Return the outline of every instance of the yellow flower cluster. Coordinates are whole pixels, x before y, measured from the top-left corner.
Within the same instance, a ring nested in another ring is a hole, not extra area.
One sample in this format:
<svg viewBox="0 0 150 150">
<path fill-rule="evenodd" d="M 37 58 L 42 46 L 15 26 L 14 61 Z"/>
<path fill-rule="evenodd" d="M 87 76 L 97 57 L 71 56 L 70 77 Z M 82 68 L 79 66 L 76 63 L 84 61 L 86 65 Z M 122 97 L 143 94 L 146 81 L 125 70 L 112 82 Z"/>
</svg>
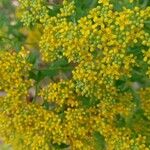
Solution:
<svg viewBox="0 0 150 150">
<path fill-rule="evenodd" d="M 79 105 L 79 102 L 77 101 L 72 89 L 73 83 L 70 81 L 66 82 L 68 81 L 61 81 L 58 83 L 51 83 L 47 86 L 49 87 L 44 88 L 40 91 L 39 96 L 42 97 L 43 101 L 51 103 L 55 105 L 56 109 L 58 109 L 57 111 L 62 109 L 67 106 L 70 107 L 75 107 Z"/>
<path fill-rule="evenodd" d="M 126 93 L 124 95 L 120 94 L 120 96 L 118 93 L 118 98 L 114 99 L 111 99 L 109 103 L 107 99 L 107 101 L 103 101 L 98 107 L 100 109 L 94 109 L 91 111 L 92 117 L 90 117 L 89 126 L 93 128 L 94 130 L 98 131 L 104 136 L 106 144 L 107 149 L 111 150 L 118 149 L 122 150 L 131 149 L 144 149 L 149 150 L 150 147 L 146 145 L 147 140 L 148 140 L 146 136 L 148 133 L 144 135 L 143 136 L 143 131 L 145 131 L 145 126 L 141 131 L 135 130 L 135 131 L 131 128 L 132 124 L 134 127 L 137 125 L 137 121 L 134 125 L 130 122 L 130 118 L 136 109 L 136 107 L 133 101 L 132 102 L 133 97 L 130 94 Z M 139 127 L 142 127 L 141 123 Z M 133 134 L 136 131 L 136 135 Z"/>
<path fill-rule="evenodd" d="M 38 149 L 49 150 L 51 146 L 51 142 L 54 140 L 55 142 L 60 143 L 66 138 L 62 136 L 61 129 L 61 120 L 57 115 L 52 112 L 47 111 L 40 106 L 38 105 L 33 104 L 29 104 L 24 100 L 23 99 L 19 100 L 11 97 L 7 97 L 4 99 L 2 99 L 4 103 L 5 99 L 6 99 L 10 101 L 15 101 L 11 105 L 1 112 L 0 116 L 1 120 L 0 128 L 1 128 L 0 134 L 4 141 L 11 144 L 14 149 L 19 150 L 23 149 L 27 150 L 31 149 L 36 150 Z"/>
<path fill-rule="evenodd" d="M 149 49 L 146 51 L 143 50 L 144 60 L 143 58 L 144 62 L 146 62 L 148 66 L 147 73 L 147 74 L 150 78 L 150 49 Z"/>
<path fill-rule="evenodd" d="M 114 85 L 114 81 L 119 79 L 125 75 L 131 78 L 132 67 L 136 66 L 136 56 L 127 52 L 127 50 L 131 45 L 131 47 L 138 42 L 141 42 L 142 44 L 147 46 L 148 39 L 149 35 L 144 31 L 144 22 L 148 17 L 148 13 L 150 13 L 149 7 L 144 10 L 140 10 L 137 6 L 133 10 L 129 9 L 125 9 L 121 12 L 113 11 L 113 4 L 106 5 L 109 1 L 99 1 L 104 5 L 99 5 L 95 8 L 91 10 L 87 16 L 83 17 L 76 22 L 68 21 L 68 18 L 59 18 L 61 15 L 61 11 L 58 16 L 49 18 L 48 23 L 44 29 L 44 33 L 42 37 L 40 42 L 41 52 L 43 60 L 47 62 L 57 60 L 58 58 L 67 57 L 69 62 L 78 63 L 78 65 L 73 73 L 73 78 L 76 83 L 76 90 L 82 95 L 99 97 L 100 99 L 102 93 L 102 89 L 115 89 L 109 85 Z"/>
<path fill-rule="evenodd" d="M 147 141 L 145 136 L 144 135 L 140 135 L 141 133 L 141 129 L 139 133 L 137 132 L 138 135 L 133 138 L 132 136 L 134 133 L 134 129 L 133 131 L 127 126 L 130 126 L 130 123 L 134 126 L 136 126 L 136 124 L 130 122 L 130 119 L 136 109 L 136 106 L 133 100 L 133 98 L 132 94 L 128 93 L 121 94 L 121 93 L 116 96 L 110 96 L 112 97 L 108 99 L 101 99 L 102 103 L 98 102 L 98 105 L 95 105 L 87 109 L 81 109 L 80 107 L 72 108 L 71 107 L 64 111 L 64 117 L 62 124 L 64 123 L 64 127 L 63 131 L 65 131 L 65 135 L 67 135 L 73 138 L 69 138 L 70 143 L 71 143 L 72 149 L 83 149 L 87 146 L 85 141 L 84 140 L 84 139 L 93 141 L 94 139 L 90 137 L 94 131 L 99 131 L 105 138 L 105 140 L 107 144 L 108 149 L 118 149 L 116 148 L 123 150 L 129 149 L 133 149 L 137 148 L 142 150 L 143 149 L 149 149 L 145 143 Z M 55 93 L 53 92 L 55 88 L 57 84 L 51 84 L 51 87 L 55 87 L 52 89 L 48 88 L 47 93 L 48 94 L 54 94 L 50 96 L 51 99 L 55 98 Z M 60 92 L 59 98 L 61 95 L 63 100 L 64 96 L 60 93 L 66 89 L 65 85 Z M 90 149 L 94 149 L 94 148 L 93 144 L 89 142 L 88 144 L 90 144 Z M 144 97 L 146 96 L 145 95 L 149 93 L 149 91 L 143 96 Z M 57 86 L 58 86 L 63 83 L 59 83 Z M 64 94 L 67 98 L 67 94 L 68 93 Z M 80 106 L 80 99 L 78 99 Z M 43 96 L 43 98 L 45 94 L 44 92 Z M 68 90 L 69 94 L 70 90 Z M 60 101 L 61 103 L 61 98 Z"/>
<path fill-rule="evenodd" d="M 137 70 L 144 64 L 149 65 L 150 53 L 149 47 L 150 45 L 150 34 L 144 30 L 145 22 L 149 18 L 150 10 L 150 6 L 143 9 L 136 7 L 131 9 L 125 8 L 121 11 L 116 10 L 110 0 L 99 0 L 96 7 L 90 9 L 86 16 L 77 17 L 76 1 L 64 1 L 60 11 L 54 16 L 50 16 L 48 9 L 47 2 L 43 0 L 19 0 L 23 13 L 22 20 L 26 26 L 40 22 L 43 27 L 42 36 L 39 43 L 42 60 L 45 65 L 44 67 L 64 57 L 68 60 L 68 64 L 73 67 L 73 71 L 69 71 L 70 75 L 65 74 L 68 78 L 55 82 L 55 79 L 47 85 L 40 86 L 40 82 L 31 80 L 28 72 L 33 71 L 32 66 L 28 61 L 28 52 L 23 49 L 17 53 L 13 51 L 0 51 L 0 90 L 6 93 L 0 97 L 0 137 L 7 143 L 11 144 L 15 150 L 53 150 L 62 149 L 63 146 L 73 150 L 95 150 L 100 149 L 107 150 L 150 150 L 149 122 L 150 118 L 149 104 L 150 96 L 150 90 L 148 87 L 138 90 L 133 86 L 134 74 L 135 70 L 138 75 L 142 75 Z M 26 99 L 29 95 L 29 89 L 34 86 L 37 86 L 35 100 L 30 102 Z M 38 68 L 36 71 L 41 75 L 44 69 Z M 42 102 L 40 105 L 35 102 L 39 98 Z M 135 81 L 140 86 L 144 86 L 139 81 Z M 143 72 L 142 77 L 147 75 Z M 140 50 L 135 47 L 141 47 Z"/>
<path fill-rule="evenodd" d="M 88 108 L 81 108 L 81 101 L 79 98 L 79 106 L 73 107 L 69 105 L 64 108 L 64 111 L 59 111 L 54 112 L 53 109 L 46 109 L 41 106 L 31 103 L 27 103 L 24 98 L 18 100 L 14 97 L 10 96 L 2 97 L 0 103 L 2 107 L 0 115 L 1 120 L 0 127 L 0 134 L 4 141 L 11 144 L 15 150 L 19 150 L 24 149 L 26 150 L 31 149 L 35 150 L 42 149 L 44 150 L 55 149 L 52 144 L 59 144 L 64 143 L 70 146 L 71 149 L 76 150 L 80 150 L 85 148 L 87 150 L 95 150 L 94 139 L 91 134 L 95 131 L 100 132 L 104 136 L 107 146 L 110 150 L 117 149 L 117 148 L 122 150 L 131 149 L 135 149 L 135 148 L 148 150 L 149 148 L 145 145 L 146 140 L 145 136 L 139 134 L 132 137 L 133 131 L 128 127 L 126 123 L 134 111 L 136 106 L 132 100 L 133 99 L 132 94 L 126 93 L 124 94 L 118 94 L 118 97 L 115 96 L 110 99 L 105 99 L 98 103 L 97 105 L 91 106 Z M 67 83 L 62 83 L 57 84 L 51 84 L 52 88 L 45 89 L 48 95 L 50 92 L 50 99 L 54 100 L 53 102 L 57 102 L 57 98 L 63 99 L 68 97 L 66 91 L 67 93 Z M 59 90 L 55 87 L 61 87 L 64 92 L 60 91 L 60 95 L 58 96 L 55 95 L 54 91 Z M 45 94 L 41 97 L 45 98 L 44 101 L 48 101 L 49 99 L 48 97 L 46 100 L 46 93 L 42 93 Z M 70 89 L 68 89 L 68 94 L 72 95 L 72 91 L 70 94 Z M 5 106 L 7 102 L 9 105 Z"/>
<path fill-rule="evenodd" d="M 19 0 L 20 6 L 21 6 L 20 9 L 21 13 L 22 11 L 21 19 L 24 24 L 24 25 L 28 26 L 32 24 L 36 24 L 34 23 L 41 21 L 41 23 L 44 17 L 45 19 L 48 15 L 48 8 L 46 4 L 46 0 L 31 0 L 33 1 L 29 0 Z"/>
<path fill-rule="evenodd" d="M 144 111 L 145 116 L 146 115 L 149 120 L 150 118 L 150 109 L 149 111 L 150 103 L 150 93 L 149 95 L 150 91 L 150 88 L 145 88 L 147 89 L 141 89 L 140 94 L 141 98 L 141 102 L 142 108 Z"/>
<path fill-rule="evenodd" d="M 0 51 L 0 67 L 1 65 L 0 74 L 1 77 L 0 82 L 0 90 L 4 91 L 7 93 L 12 92 L 17 93 L 17 92 L 21 94 L 22 92 L 27 91 L 27 87 L 28 88 L 32 85 L 32 81 L 30 80 L 28 80 L 29 74 L 30 69 L 31 71 L 32 65 L 27 62 L 28 52 L 24 49 L 23 49 L 18 53 L 14 51 Z"/>
<path fill-rule="evenodd" d="M 58 14 L 58 17 L 62 18 L 63 17 L 67 17 L 72 15 L 75 11 L 74 1 L 70 2 L 66 1 L 68 0 L 63 0 L 63 6 L 64 7 L 60 8 L 60 12 L 62 13 Z"/>
</svg>

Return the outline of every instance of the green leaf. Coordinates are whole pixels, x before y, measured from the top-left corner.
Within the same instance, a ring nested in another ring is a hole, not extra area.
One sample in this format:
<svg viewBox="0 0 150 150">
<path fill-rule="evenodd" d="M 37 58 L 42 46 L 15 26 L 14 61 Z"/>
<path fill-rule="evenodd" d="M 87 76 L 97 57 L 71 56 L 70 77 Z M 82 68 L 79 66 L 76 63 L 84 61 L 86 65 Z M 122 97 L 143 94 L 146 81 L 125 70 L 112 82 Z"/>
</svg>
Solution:
<svg viewBox="0 0 150 150">
<path fill-rule="evenodd" d="M 89 0 L 74 0 L 76 8 L 76 14 L 75 12 L 76 17 L 75 15 L 76 20 L 77 20 L 86 15 L 88 15 L 86 14 L 90 11 L 89 10 L 93 8 L 97 5 L 98 1 L 99 0 L 91 0 L 93 1 Z"/>
<path fill-rule="evenodd" d="M 53 110 L 56 106 L 56 104 L 51 102 L 52 103 L 45 101 L 44 102 L 42 105 L 44 109 L 49 110 Z"/>
<path fill-rule="evenodd" d="M 37 80 L 37 71 L 33 71 L 29 72 L 29 78 L 36 80 Z"/>
<path fill-rule="evenodd" d="M 129 0 L 119 0 L 121 1 L 115 0 L 111 0 L 112 5 L 113 3 L 114 9 L 114 10 L 118 11 L 122 11 L 123 10 L 123 6 L 124 7 L 131 9 L 135 7 L 135 6 L 139 6 L 137 2 L 129 3 Z"/>
<path fill-rule="evenodd" d="M 121 80 L 117 80 L 115 83 L 115 85 L 120 92 L 125 92 L 130 91 L 130 88 L 128 84 L 127 79 L 119 79 Z"/>
<path fill-rule="evenodd" d="M 97 105 L 100 101 L 95 98 L 90 98 L 82 96 L 78 97 L 81 102 L 83 106 L 83 107 L 88 108 L 92 107 Z"/>
<path fill-rule="evenodd" d="M 53 144 L 53 145 L 56 150 L 60 150 L 65 149 L 69 147 L 69 145 L 62 143 L 60 144 Z"/>
<path fill-rule="evenodd" d="M 124 117 L 119 114 L 118 115 L 117 113 L 115 122 L 117 127 L 122 128 L 120 127 L 125 127 L 126 124 L 125 119 Z"/>
<path fill-rule="evenodd" d="M 106 144 L 104 136 L 100 134 L 100 133 L 96 131 L 96 132 L 93 133 L 94 141 L 95 145 L 95 149 L 98 150 L 106 150 Z"/>
<path fill-rule="evenodd" d="M 56 16 L 59 12 L 60 14 L 60 8 L 63 6 L 60 4 L 53 4 L 55 5 L 48 6 L 49 10 L 49 15 L 52 16 Z"/>
<path fill-rule="evenodd" d="M 145 47 L 144 47 L 139 43 L 132 46 L 133 47 L 128 47 L 127 50 L 127 54 L 135 54 L 133 55 L 137 56 L 138 59 L 142 59 L 143 57 L 142 49 L 145 49 Z"/>
<path fill-rule="evenodd" d="M 137 91 L 133 89 L 131 89 L 132 93 L 133 99 L 136 105 L 136 109 L 139 109 L 141 106 L 141 99 L 139 94 L 138 91 Z"/>
<path fill-rule="evenodd" d="M 142 65 L 141 66 L 143 67 L 134 67 L 132 71 L 132 76 L 130 80 L 133 82 L 138 82 L 139 83 L 141 87 L 146 87 L 150 86 L 150 84 L 149 80 L 146 75 L 146 73 L 148 65 L 144 62 L 145 63 L 141 63 Z"/>
<path fill-rule="evenodd" d="M 61 59 L 60 59 L 56 61 L 54 61 L 54 62 L 50 64 L 49 68 L 63 67 L 67 66 L 68 64 L 68 63 L 67 59 L 63 58 Z"/>
<path fill-rule="evenodd" d="M 149 33 L 150 33 L 150 17 L 149 20 L 145 21 L 144 24 L 144 30 Z"/>
<path fill-rule="evenodd" d="M 58 74 L 59 74 L 60 71 L 64 73 L 71 72 L 73 68 L 71 65 L 71 64 L 68 63 L 67 59 L 63 59 L 65 58 L 55 61 L 48 66 L 44 69 L 39 70 L 41 69 L 39 68 L 40 69 L 35 69 L 34 71 L 30 73 L 30 77 L 38 82 L 39 82 L 45 78 L 46 77 L 48 77 L 52 79 L 52 78 Z M 30 61 L 34 61 L 35 59 L 34 55 L 31 55 L 29 58 Z"/>
<path fill-rule="evenodd" d="M 35 51 L 33 52 L 31 52 L 28 57 L 27 60 L 28 62 L 34 65 L 36 65 L 37 62 L 39 58 L 39 54 Z"/>
</svg>

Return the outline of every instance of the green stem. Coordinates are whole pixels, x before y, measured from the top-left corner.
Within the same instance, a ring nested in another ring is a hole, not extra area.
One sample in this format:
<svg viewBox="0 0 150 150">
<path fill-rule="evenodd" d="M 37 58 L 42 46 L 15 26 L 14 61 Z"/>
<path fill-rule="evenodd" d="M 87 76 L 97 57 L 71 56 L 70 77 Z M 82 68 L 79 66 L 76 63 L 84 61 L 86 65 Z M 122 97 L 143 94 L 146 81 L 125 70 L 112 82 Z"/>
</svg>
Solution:
<svg viewBox="0 0 150 150">
<path fill-rule="evenodd" d="M 91 3 L 90 8 L 92 8 L 96 5 L 97 1 L 98 0 L 93 0 Z"/>
</svg>

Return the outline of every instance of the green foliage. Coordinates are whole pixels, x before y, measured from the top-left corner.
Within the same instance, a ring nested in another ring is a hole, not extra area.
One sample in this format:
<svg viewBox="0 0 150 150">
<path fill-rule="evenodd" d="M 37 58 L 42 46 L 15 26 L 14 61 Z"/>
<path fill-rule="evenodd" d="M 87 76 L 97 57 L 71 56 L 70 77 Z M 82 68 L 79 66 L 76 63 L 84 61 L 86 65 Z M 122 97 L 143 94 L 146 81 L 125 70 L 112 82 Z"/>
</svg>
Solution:
<svg viewBox="0 0 150 150">
<path fill-rule="evenodd" d="M 25 40 L 25 36 L 20 32 L 19 31 L 22 27 L 22 23 L 16 18 L 15 13 L 15 7 L 10 0 L 1 0 L 0 3 L 0 10 L 1 8 L 0 15 L 0 49 L 11 49 L 20 50 L 21 46 Z"/>
<path fill-rule="evenodd" d="M 55 5 L 50 5 L 48 6 L 49 10 L 48 8 L 49 12 L 47 13 L 51 16 L 55 16 L 60 12 L 60 8 L 63 6 L 60 4 L 53 4 Z"/>
<path fill-rule="evenodd" d="M 99 0 L 91 0 L 93 1 L 89 0 L 84 0 L 80 1 L 78 0 L 74 0 L 76 8 L 75 15 L 76 16 L 74 16 L 76 20 L 77 20 L 86 15 L 88 14 L 86 13 L 88 13 L 90 9 L 94 8 L 97 4 L 97 1 Z"/>
<path fill-rule="evenodd" d="M 91 98 L 93 99 L 87 97 L 81 96 L 79 97 L 78 97 L 81 102 L 83 106 L 83 107 L 88 108 L 92 107 L 96 107 L 96 106 L 99 102 L 100 101 L 95 98 Z"/>
<path fill-rule="evenodd" d="M 60 145 L 56 144 L 53 144 L 53 145 L 55 149 L 56 150 L 66 150 L 64 149 L 69 148 L 69 145 L 67 145 L 63 143 L 59 144 Z"/>
<path fill-rule="evenodd" d="M 65 59 L 61 59 L 57 61 L 54 61 L 53 63 L 46 65 L 46 67 L 42 69 L 39 69 L 41 68 L 37 66 L 34 70 L 30 72 L 30 77 L 38 82 L 39 82 L 46 77 L 48 77 L 52 79 L 58 74 L 60 73 L 58 72 L 61 72 L 65 74 L 68 72 L 70 72 L 73 68 L 73 66 L 72 65 L 68 63 L 68 61 L 64 58 Z M 30 55 L 29 58 L 29 62 L 32 62 L 33 64 L 35 63 L 37 58 L 35 54 L 34 53 Z"/>
<path fill-rule="evenodd" d="M 113 2 L 114 8 L 114 9 L 118 11 L 122 11 L 124 9 L 122 8 L 127 8 L 131 9 L 135 7 L 136 6 L 143 8 L 145 8 L 145 7 L 150 5 L 150 4 L 149 0 L 135 0 L 131 3 L 129 3 L 129 0 L 111 0 L 112 4 Z"/>
<path fill-rule="evenodd" d="M 104 135 L 102 135 L 98 132 L 94 132 L 93 134 L 95 145 L 96 150 L 106 150 L 106 145 L 105 140 L 103 136 Z"/>
</svg>

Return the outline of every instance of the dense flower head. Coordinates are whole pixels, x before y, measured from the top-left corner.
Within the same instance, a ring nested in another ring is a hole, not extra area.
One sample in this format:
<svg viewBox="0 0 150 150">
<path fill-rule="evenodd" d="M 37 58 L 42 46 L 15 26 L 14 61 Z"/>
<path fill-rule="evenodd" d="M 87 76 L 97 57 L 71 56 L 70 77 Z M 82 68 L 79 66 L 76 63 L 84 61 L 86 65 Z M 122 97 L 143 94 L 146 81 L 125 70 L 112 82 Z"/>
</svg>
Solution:
<svg viewBox="0 0 150 150">
<path fill-rule="evenodd" d="M 150 49 L 146 50 L 143 50 L 144 60 L 144 62 L 146 62 L 148 66 L 147 72 L 146 72 L 149 77 L 150 77 Z"/>
<path fill-rule="evenodd" d="M 150 113 L 149 109 L 150 103 L 150 35 L 146 28 L 146 23 L 149 19 L 150 7 L 145 7 L 136 6 L 134 0 L 130 0 L 130 4 L 126 7 L 117 8 L 113 0 L 99 0 L 94 2 L 84 11 L 79 7 L 83 2 L 83 9 L 86 3 L 78 0 L 64 0 L 60 5 L 50 5 L 49 1 L 43 0 L 19 0 L 22 14 L 21 21 L 27 26 L 40 27 L 40 31 L 37 37 L 32 38 L 38 39 L 41 36 L 40 40 L 34 40 L 39 42 L 39 56 L 35 62 L 33 54 L 23 49 L 18 52 L 12 51 L 0 51 L 0 107 L 0 136 L 6 143 L 11 144 L 14 149 L 19 150 L 51 150 L 66 148 L 73 150 L 93 150 L 97 149 L 108 150 L 150 150 L 150 132 L 149 128 L 150 122 Z M 124 1 L 119 1 L 120 6 Z M 30 94 L 31 89 L 35 92 Z"/>
<path fill-rule="evenodd" d="M 144 112 L 144 113 L 148 118 L 149 119 L 150 119 L 149 115 L 150 116 L 149 106 L 150 104 L 150 97 L 149 93 L 150 89 L 148 88 L 146 89 L 141 89 L 140 93 L 141 101 L 142 108 Z"/>
<path fill-rule="evenodd" d="M 25 1 L 19 0 L 20 5 L 21 5 L 20 9 L 22 12 L 23 13 L 21 19 L 24 23 L 24 25 L 30 26 L 28 25 L 34 24 L 39 21 L 42 21 L 43 17 L 46 18 L 48 14 L 48 7 L 46 5 L 46 0 L 23 0 Z"/>
<path fill-rule="evenodd" d="M 53 104 L 54 105 L 53 108 L 54 109 L 56 108 L 57 111 L 61 111 L 63 108 L 67 106 L 68 107 L 77 107 L 79 105 L 79 101 L 77 100 L 76 99 L 74 92 L 71 86 L 73 86 L 73 83 L 70 81 L 66 82 L 68 81 L 62 81 L 58 83 L 51 83 L 47 86 L 49 87 L 44 88 L 40 91 L 39 96 L 41 96 L 43 100 L 43 102 L 48 102 Z"/>
<path fill-rule="evenodd" d="M 14 51 L 0 51 L 0 67 L 1 65 L 0 74 L 1 78 L 0 83 L 0 90 L 2 90 L 6 92 L 8 92 L 12 90 L 20 90 L 20 92 L 24 90 L 26 90 L 26 88 L 31 86 L 32 85 L 32 81 L 30 80 L 28 80 L 29 74 L 30 69 L 31 71 L 32 65 L 27 62 L 28 52 L 24 49 L 23 49 L 18 53 Z"/>
<path fill-rule="evenodd" d="M 61 131 L 56 129 L 61 127 L 60 122 L 60 118 L 52 112 L 49 112 L 37 105 L 33 104 L 28 105 L 28 103 L 22 99 L 21 101 L 17 100 L 18 99 L 13 99 L 13 101 L 20 101 L 17 103 L 15 103 L 6 109 L 8 111 L 3 111 L 3 113 L 1 113 L 1 135 L 4 140 L 9 143 L 11 143 L 14 148 L 19 150 L 20 149 L 38 149 L 42 148 L 45 149 L 49 149 L 49 147 L 48 143 L 52 140 L 56 140 L 57 142 L 61 142 L 64 138 L 63 136 L 61 139 Z M 6 131 L 5 128 L 10 126 L 11 124 L 11 128 Z M 54 135 L 52 134 L 55 132 L 50 132 L 55 130 L 56 131 Z M 53 137 L 52 139 L 49 137 Z M 50 119 L 53 118 L 54 120 Z M 9 99 L 10 101 L 10 96 Z M 14 132 L 11 131 L 13 130 Z M 46 141 L 48 140 L 49 142 Z"/>
</svg>

